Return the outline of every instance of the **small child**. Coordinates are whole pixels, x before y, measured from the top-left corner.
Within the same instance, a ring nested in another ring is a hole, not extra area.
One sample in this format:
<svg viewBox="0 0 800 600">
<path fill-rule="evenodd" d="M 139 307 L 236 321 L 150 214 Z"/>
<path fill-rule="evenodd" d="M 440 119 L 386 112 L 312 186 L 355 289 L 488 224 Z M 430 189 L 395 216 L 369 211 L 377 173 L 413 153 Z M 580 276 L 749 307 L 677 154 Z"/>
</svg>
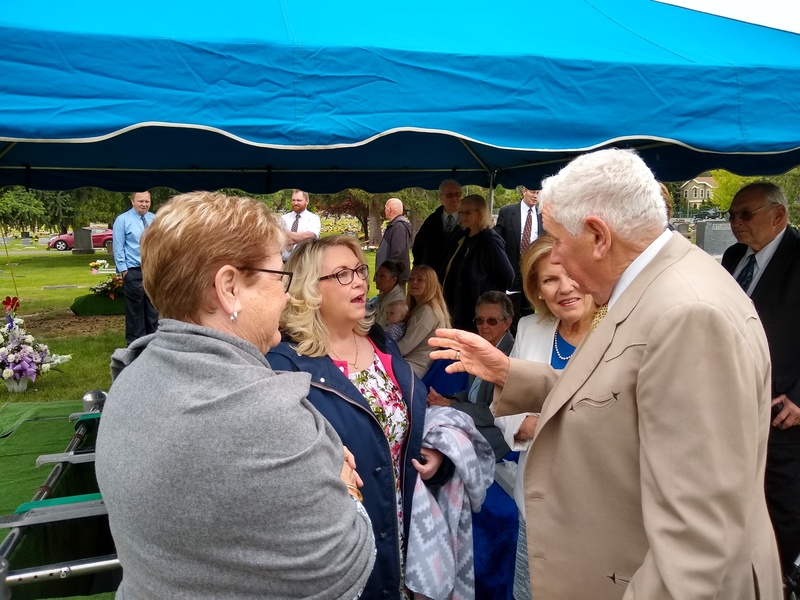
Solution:
<svg viewBox="0 0 800 600">
<path fill-rule="evenodd" d="M 387 323 L 385 329 L 387 333 L 393 340 L 397 341 L 404 336 L 406 329 L 405 317 L 408 311 L 408 306 L 405 300 L 397 300 L 392 302 L 385 307 L 385 319 Z"/>
</svg>

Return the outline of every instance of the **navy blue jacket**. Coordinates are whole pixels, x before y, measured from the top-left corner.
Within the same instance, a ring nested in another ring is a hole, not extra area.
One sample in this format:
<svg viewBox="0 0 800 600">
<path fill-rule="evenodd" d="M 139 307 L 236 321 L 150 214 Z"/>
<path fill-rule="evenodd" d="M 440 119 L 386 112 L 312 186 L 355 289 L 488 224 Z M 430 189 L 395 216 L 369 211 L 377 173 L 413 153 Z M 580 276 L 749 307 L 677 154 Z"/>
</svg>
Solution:
<svg viewBox="0 0 800 600">
<path fill-rule="evenodd" d="M 453 327 L 473 332 L 477 331 L 473 321 L 477 299 L 483 292 L 496 291 L 504 292 L 511 287 L 514 277 L 514 270 L 505 252 L 505 244 L 500 235 L 491 227 L 477 233 L 473 238 L 469 238 L 469 230 L 462 230 L 462 234 L 451 241 L 439 274 Z M 462 258 L 458 264 L 454 262 L 451 266 L 451 272 L 447 274 L 447 267 L 452 259 L 459 251 L 458 241 L 463 238 L 469 247 L 466 251 L 461 247 Z"/>
<path fill-rule="evenodd" d="M 347 448 L 354 454 L 358 472 L 364 482 L 362 490 L 365 507 L 371 519 L 377 548 L 376 563 L 361 598 L 398 598 L 401 587 L 395 488 L 393 470 L 389 446 L 383 431 L 367 402 L 356 388 L 328 357 L 313 358 L 299 355 L 289 342 L 283 341 L 266 355 L 273 370 L 309 372 L 312 376 L 309 400 L 333 426 Z M 402 457 L 404 528 L 407 541 L 413 491 L 418 473 L 411 463 L 412 458 L 419 459 L 424 424 L 426 403 L 426 390 L 402 356 L 395 342 L 386 336 L 380 327 L 374 325 L 368 335 L 380 350 L 392 356 L 392 368 L 408 408 L 410 422 Z"/>
</svg>

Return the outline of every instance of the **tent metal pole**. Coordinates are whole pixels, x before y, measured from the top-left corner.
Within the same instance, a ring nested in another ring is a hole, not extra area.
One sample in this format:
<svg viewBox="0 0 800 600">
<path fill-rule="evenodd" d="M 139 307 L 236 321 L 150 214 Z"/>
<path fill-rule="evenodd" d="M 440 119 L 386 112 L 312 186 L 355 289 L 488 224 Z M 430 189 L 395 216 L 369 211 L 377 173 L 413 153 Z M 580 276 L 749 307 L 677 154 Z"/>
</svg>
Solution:
<svg viewBox="0 0 800 600">
<path fill-rule="evenodd" d="M 493 171 L 490 168 L 477 153 L 463 138 L 459 138 L 459 140 L 462 144 L 478 163 L 482 168 L 483 172 L 490 173 Z M 458 169 L 461 170 L 468 170 L 466 169 Z"/>
<path fill-rule="evenodd" d="M 0 151 L 0 158 L 4 157 L 8 152 L 16 146 L 17 142 L 11 142 L 5 146 L 6 147 L 1 150 Z"/>
<path fill-rule="evenodd" d="M 40 581 L 47 581 L 57 579 L 63 579 L 113 570 L 121 567 L 120 562 L 116 554 L 101 557 L 84 559 L 45 566 L 28 568 L 7 572 L 5 580 L 5 584 L 9 587 Z"/>
<path fill-rule="evenodd" d="M 497 170 L 490 172 L 489 191 L 489 212 L 491 216 L 493 212 L 495 194 L 496 180 Z"/>
</svg>

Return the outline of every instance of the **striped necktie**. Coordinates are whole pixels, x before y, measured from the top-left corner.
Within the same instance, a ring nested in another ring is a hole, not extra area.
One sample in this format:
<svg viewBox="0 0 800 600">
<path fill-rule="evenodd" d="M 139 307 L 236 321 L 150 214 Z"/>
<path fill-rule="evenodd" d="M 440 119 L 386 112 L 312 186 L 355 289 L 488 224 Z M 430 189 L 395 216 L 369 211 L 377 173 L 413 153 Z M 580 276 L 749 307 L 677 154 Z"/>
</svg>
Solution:
<svg viewBox="0 0 800 600">
<path fill-rule="evenodd" d="M 743 290 L 747 293 L 754 276 L 754 271 L 756 264 L 755 254 L 751 254 L 747 262 L 742 270 L 736 278 L 737 283 L 741 286 Z"/>
<path fill-rule="evenodd" d="M 528 213 L 522 234 L 520 249 L 520 255 L 524 254 L 530 245 L 531 241 L 532 221 L 532 207 L 529 207 Z"/>
<path fill-rule="evenodd" d="M 146 220 L 145 216 L 142 215 L 141 218 L 143 224 L 143 228 L 146 229 L 148 226 L 148 224 Z"/>
</svg>

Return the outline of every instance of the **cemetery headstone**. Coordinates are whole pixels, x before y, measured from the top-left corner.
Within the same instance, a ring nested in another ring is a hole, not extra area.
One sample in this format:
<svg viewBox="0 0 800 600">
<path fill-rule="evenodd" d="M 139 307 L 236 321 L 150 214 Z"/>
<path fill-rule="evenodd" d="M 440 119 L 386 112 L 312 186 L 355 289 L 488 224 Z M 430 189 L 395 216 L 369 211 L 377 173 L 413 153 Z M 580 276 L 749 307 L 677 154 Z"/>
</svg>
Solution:
<svg viewBox="0 0 800 600">
<path fill-rule="evenodd" d="M 701 248 L 714 257 L 721 257 L 725 250 L 737 242 L 731 230 L 729 222 L 722 220 L 709 220 L 696 223 L 697 239 L 697 246 Z"/>
<path fill-rule="evenodd" d="M 72 253 L 75 254 L 94 254 L 95 252 L 92 246 L 91 230 L 87 228 L 79 228 L 74 230 L 74 243 Z"/>
</svg>

